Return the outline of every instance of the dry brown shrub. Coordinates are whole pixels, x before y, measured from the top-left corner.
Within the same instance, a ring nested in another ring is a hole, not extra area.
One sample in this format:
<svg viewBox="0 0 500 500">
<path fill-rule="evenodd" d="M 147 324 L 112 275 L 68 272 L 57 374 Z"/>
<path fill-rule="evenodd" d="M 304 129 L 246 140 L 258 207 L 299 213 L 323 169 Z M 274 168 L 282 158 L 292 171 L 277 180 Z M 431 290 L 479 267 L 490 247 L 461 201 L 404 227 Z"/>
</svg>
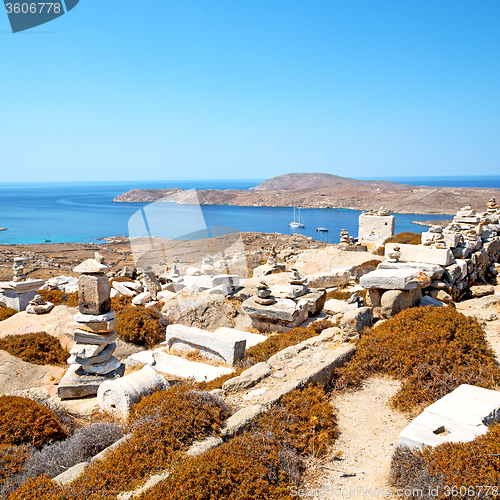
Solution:
<svg viewBox="0 0 500 500">
<path fill-rule="evenodd" d="M 8 500 L 65 500 L 69 497 L 64 493 L 64 489 L 46 476 L 42 476 L 35 479 L 29 479 L 18 489 L 9 495 Z"/>
<path fill-rule="evenodd" d="M 112 299 L 111 300 L 111 310 L 115 312 L 117 314 L 121 313 L 122 311 L 132 306 L 132 297 L 121 295 L 110 298 Z"/>
<path fill-rule="evenodd" d="M 0 446 L 0 492 L 3 485 L 8 478 L 14 474 L 19 473 L 22 469 L 25 462 L 31 455 L 31 448 L 28 446 Z"/>
<path fill-rule="evenodd" d="M 74 307 L 78 306 L 78 291 L 69 294 L 59 290 L 38 290 L 38 294 L 42 296 L 45 301 L 53 303 L 55 306 L 64 305 L 70 307 Z"/>
<path fill-rule="evenodd" d="M 6 320 L 7 319 L 18 313 L 19 312 L 15 309 L 8 307 L 0 307 L 0 321 Z"/>
<path fill-rule="evenodd" d="M 260 362 L 267 361 L 270 357 L 283 349 L 297 344 L 312 337 L 319 335 L 324 329 L 329 328 L 334 325 L 328 320 L 322 320 L 324 321 L 311 323 L 307 328 L 296 327 L 286 333 L 279 333 L 269 336 L 267 340 L 246 350 L 243 362 L 243 366 L 249 366 Z"/>
<path fill-rule="evenodd" d="M 52 411 L 45 407 L 40 405 L 29 399 L 15 396 L 0 396 L 0 445 L 19 445 L 30 444 L 35 447 L 40 447 L 45 444 L 54 441 L 65 438 L 66 433 L 58 420 Z"/>
<path fill-rule="evenodd" d="M 167 469 L 180 460 L 181 452 L 185 451 L 192 442 L 215 434 L 229 414 L 228 409 L 221 400 L 207 393 L 194 390 L 192 385 L 180 383 L 168 390 L 157 392 L 145 398 L 133 408 L 130 421 L 131 438 L 109 453 L 103 460 L 94 462 L 87 468 L 85 474 L 70 485 L 70 491 L 76 498 L 95 499 L 115 498 L 119 492 L 133 489 L 150 475 Z"/>
<path fill-rule="evenodd" d="M 333 409 L 325 395 L 324 389 L 316 385 L 310 385 L 303 389 L 294 391 L 283 397 L 278 406 L 271 411 L 263 414 L 254 424 L 257 431 L 266 434 L 271 434 L 278 441 L 294 449 L 301 455 L 312 455 L 316 457 L 322 456 L 338 436 L 338 429 Z"/>
<path fill-rule="evenodd" d="M 380 247 L 373 253 L 383 256 L 385 252 L 385 247 L 384 249 L 385 244 L 390 243 L 408 244 L 415 245 L 420 245 L 422 236 L 418 233 L 416 233 L 407 231 L 405 232 L 398 233 L 386 239 L 381 247 Z"/>
<path fill-rule="evenodd" d="M 61 366 L 65 365 L 69 356 L 69 352 L 62 348 L 60 341 L 56 338 L 44 332 L 38 332 L 19 335 L 9 335 L 0 340 L 0 349 L 7 351 L 10 354 L 30 363 L 40 365 L 57 365 Z"/>
<path fill-rule="evenodd" d="M 157 311 L 153 309 L 141 307 L 136 307 L 132 306 L 125 309 L 119 314 L 116 329 L 119 336 L 122 340 L 136 344 L 152 347 L 165 339 L 165 325 L 161 314 Z"/>
<path fill-rule="evenodd" d="M 421 449 L 409 449 L 405 447 L 399 447 L 392 457 L 390 478 L 392 485 L 399 487 L 407 487 L 418 488 L 424 491 L 434 488 L 438 495 L 432 495 L 432 498 L 443 499 L 448 498 L 495 498 L 500 492 L 500 422 L 491 426 L 486 434 L 478 437 L 472 441 L 464 443 L 445 443 L 435 447 L 425 447 Z M 446 496 L 447 486 L 456 488 L 456 492 Z M 480 488 L 481 485 L 491 488 Z"/>
<path fill-rule="evenodd" d="M 428 307 L 407 309 L 394 317 L 375 327 L 358 341 L 356 352 L 349 363 L 337 371 L 336 389 L 345 389 L 351 387 L 359 387 L 364 379 L 373 374 L 384 373 L 403 381 L 402 387 L 392 399 L 392 405 L 403 411 L 409 411 L 423 403 L 430 404 L 464 383 L 490 388 L 500 383 L 500 370 L 495 362 L 493 352 L 486 340 L 484 331 L 476 320 L 465 316 L 455 309 L 447 307 L 440 308 Z"/>
<path fill-rule="evenodd" d="M 350 299 L 353 294 L 357 293 L 366 301 L 367 290 L 363 289 L 356 292 L 353 292 L 345 290 L 337 290 L 327 293 L 327 299 L 346 300 Z"/>
<path fill-rule="evenodd" d="M 140 500 L 197 500 L 204 499 L 230 500 L 235 499 L 255 500 L 259 499 L 268 500 L 289 499 L 291 495 L 291 487 L 299 481 L 303 466 L 299 455 L 313 454 L 320 457 L 337 436 L 338 432 L 331 406 L 328 402 L 323 389 L 312 385 L 302 390 L 293 392 L 281 399 L 280 404 L 261 416 L 254 424 L 252 430 L 234 438 L 229 442 L 198 457 L 185 459 L 171 474 L 168 478 L 141 496 Z"/>
</svg>

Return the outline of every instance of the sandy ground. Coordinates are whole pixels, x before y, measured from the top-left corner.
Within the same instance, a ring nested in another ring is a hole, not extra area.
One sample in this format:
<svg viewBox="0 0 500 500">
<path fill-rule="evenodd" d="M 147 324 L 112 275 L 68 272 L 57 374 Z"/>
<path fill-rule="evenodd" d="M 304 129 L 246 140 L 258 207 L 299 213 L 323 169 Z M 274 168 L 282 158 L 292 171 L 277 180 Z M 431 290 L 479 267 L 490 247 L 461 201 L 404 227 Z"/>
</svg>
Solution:
<svg viewBox="0 0 500 500">
<path fill-rule="evenodd" d="M 388 402 L 400 387 L 400 382 L 386 377 L 372 377 L 365 384 L 361 390 L 333 395 L 332 405 L 337 416 L 340 433 L 340 437 L 324 459 L 310 461 L 303 488 L 322 489 L 325 498 L 363 496 L 369 496 L 368 489 L 389 488 L 387 481 L 392 453 L 397 446 L 399 434 L 411 419 L 388 406 Z M 334 490 L 342 489 L 344 493 L 329 493 L 333 487 Z"/>
</svg>

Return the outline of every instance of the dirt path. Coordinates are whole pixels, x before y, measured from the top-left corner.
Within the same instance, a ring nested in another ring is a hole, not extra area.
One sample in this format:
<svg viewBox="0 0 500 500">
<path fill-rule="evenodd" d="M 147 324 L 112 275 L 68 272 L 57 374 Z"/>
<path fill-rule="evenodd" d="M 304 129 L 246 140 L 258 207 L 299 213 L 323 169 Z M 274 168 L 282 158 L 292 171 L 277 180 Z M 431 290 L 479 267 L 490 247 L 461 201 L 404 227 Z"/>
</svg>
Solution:
<svg viewBox="0 0 500 500">
<path fill-rule="evenodd" d="M 388 489 L 387 482 L 391 456 L 398 443 L 399 432 L 411 421 L 403 414 L 390 408 L 387 404 L 389 400 L 398 390 L 400 382 L 384 377 L 375 377 L 368 380 L 363 389 L 333 397 L 332 404 L 335 408 L 341 435 L 327 457 L 319 461 L 311 461 L 304 488 L 319 488 L 325 498 L 364 496 L 372 496 L 366 490 L 380 488 Z M 332 489 L 342 488 L 343 493 L 328 493 Z"/>
</svg>

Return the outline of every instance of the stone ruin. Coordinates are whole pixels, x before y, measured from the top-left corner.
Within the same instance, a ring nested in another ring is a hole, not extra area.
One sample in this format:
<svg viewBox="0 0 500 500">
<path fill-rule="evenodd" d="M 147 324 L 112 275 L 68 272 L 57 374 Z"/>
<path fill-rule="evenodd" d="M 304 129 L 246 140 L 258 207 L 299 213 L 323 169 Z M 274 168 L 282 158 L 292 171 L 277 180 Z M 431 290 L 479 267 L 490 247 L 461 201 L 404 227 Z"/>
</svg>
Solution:
<svg viewBox="0 0 500 500">
<path fill-rule="evenodd" d="M 475 295 L 493 293 L 493 287 L 486 284 L 486 279 L 494 278 L 498 273 L 497 267 L 500 256 L 500 227 L 499 223 L 500 212 L 495 200 L 491 199 L 485 212 L 481 216 L 468 205 L 460 209 L 447 227 L 435 225 L 422 234 L 422 245 L 396 244 L 385 244 L 386 261 L 378 265 L 376 270 L 361 277 L 360 284 L 368 290 L 368 301 L 371 306 L 381 308 L 381 315 L 387 318 L 408 307 L 427 304 L 442 305 L 460 299 L 466 292 Z"/>
<path fill-rule="evenodd" d="M 359 223 L 358 242 L 364 244 L 371 244 L 377 247 L 383 244 L 386 239 L 394 235 L 395 223 L 395 219 L 385 207 L 382 207 L 377 211 L 370 210 L 367 214 L 364 210 L 359 217 Z"/>
<path fill-rule="evenodd" d="M 6 282 L 0 282 L 0 302 L 11 308 L 21 311 L 25 311 L 30 304 L 38 295 L 37 291 L 45 284 L 44 280 L 34 279 L 28 279 L 25 274 L 23 265 L 24 257 L 15 257 L 13 267 L 13 280 Z"/>
<path fill-rule="evenodd" d="M 79 311 L 75 316 L 75 330 L 73 336 L 75 343 L 70 352 L 69 367 L 58 387 L 58 395 L 61 399 L 78 398 L 96 394 L 101 383 L 107 380 L 112 380 L 123 376 L 125 367 L 113 354 L 116 347 L 115 341 L 117 338 L 115 313 L 111 311 L 111 305 L 109 281 L 104 272 L 110 268 L 105 264 L 95 259 L 88 259 L 74 269 L 75 273 L 80 273 L 79 284 Z"/>
</svg>

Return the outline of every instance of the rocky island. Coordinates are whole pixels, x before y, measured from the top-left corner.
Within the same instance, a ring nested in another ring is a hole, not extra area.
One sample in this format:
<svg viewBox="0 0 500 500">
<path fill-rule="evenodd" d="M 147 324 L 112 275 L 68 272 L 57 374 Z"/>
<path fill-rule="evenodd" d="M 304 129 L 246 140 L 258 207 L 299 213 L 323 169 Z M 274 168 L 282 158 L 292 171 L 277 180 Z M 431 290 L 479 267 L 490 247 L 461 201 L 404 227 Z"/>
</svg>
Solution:
<svg viewBox="0 0 500 500">
<path fill-rule="evenodd" d="M 473 209 L 478 210 L 485 206 L 491 197 L 500 198 L 500 189 L 441 187 L 415 186 L 380 180 L 361 180 L 321 173 L 291 173 L 270 179 L 249 190 L 201 190 L 196 192 L 201 205 L 225 205 L 279 207 L 297 206 L 303 208 L 338 208 L 360 210 L 384 206 L 394 213 L 451 214 L 456 211 L 456 207 L 471 203 Z M 189 203 L 188 191 L 180 189 L 133 189 L 115 198 L 114 202 L 153 202 L 178 193 L 179 203 L 183 203 L 182 193 L 186 193 L 185 204 Z"/>
</svg>

